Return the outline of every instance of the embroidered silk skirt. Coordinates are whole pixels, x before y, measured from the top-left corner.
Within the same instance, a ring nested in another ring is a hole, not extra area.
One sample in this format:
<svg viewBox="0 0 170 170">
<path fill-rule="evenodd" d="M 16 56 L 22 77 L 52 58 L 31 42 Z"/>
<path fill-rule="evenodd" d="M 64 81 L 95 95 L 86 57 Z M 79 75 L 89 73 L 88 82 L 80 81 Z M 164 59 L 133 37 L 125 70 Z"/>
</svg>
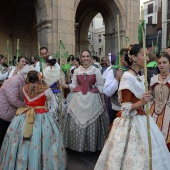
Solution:
<svg viewBox="0 0 170 170">
<path fill-rule="evenodd" d="M 23 114 L 14 118 L 9 127 L 3 142 L 0 154 L 0 169 L 5 170 L 27 170 L 25 169 L 34 170 L 66 170 L 66 157 L 65 150 L 63 145 L 62 134 L 60 128 L 58 124 L 52 117 L 50 113 L 40 114 L 36 114 L 35 123 L 34 121 L 32 136 L 30 140 L 24 140 L 23 137 L 24 127 L 26 115 L 23 112 Z"/>
</svg>

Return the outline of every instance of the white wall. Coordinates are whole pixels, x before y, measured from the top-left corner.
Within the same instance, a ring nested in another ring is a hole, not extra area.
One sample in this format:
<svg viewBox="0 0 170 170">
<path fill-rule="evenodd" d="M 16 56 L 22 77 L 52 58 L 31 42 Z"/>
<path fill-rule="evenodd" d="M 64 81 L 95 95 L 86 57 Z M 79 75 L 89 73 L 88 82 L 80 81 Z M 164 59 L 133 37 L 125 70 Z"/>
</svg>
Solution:
<svg viewBox="0 0 170 170">
<path fill-rule="evenodd" d="M 159 3 L 158 5 L 158 0 L 150 0 L 147 2 L 146 0 L 143 5 L 144 13 L 144 19 L 146 24 L 148 24 L 148 17 L 152 16 L 152 24 L 157 24 L 157 17 L 158 7 Z M 151 5 L 149 4 L 153 4 L 153 13 L 149 14 L 148 13 L 148 5 Z"/>
<path fill-rule="evenodd" d="M 103 19 L 100 13 L 96 15 L 92 21 L 93 22 L 93 26 L 92 28 L 92 23 L 90 24 L 89 31 L 92 36 L 93 33 L 93 37 L 91 36 L 89 40 L 88 38 L 89 42 L 89 48 L 92 52 L 92 47 L 93 45 L 93 50 L 96 54 L 96 51 L 98 56 L 99 54 L 99 48 L 103 48 L 103 54 L 102 54 L 104 57 L 105 53 L 105 39 L 103 35 L 104 33 L 105 35 L 105 26 L 103 24 Z M 98 36 L 101 35 L 102 40 L 99 44 L 98 40 Z"/>
</svg>

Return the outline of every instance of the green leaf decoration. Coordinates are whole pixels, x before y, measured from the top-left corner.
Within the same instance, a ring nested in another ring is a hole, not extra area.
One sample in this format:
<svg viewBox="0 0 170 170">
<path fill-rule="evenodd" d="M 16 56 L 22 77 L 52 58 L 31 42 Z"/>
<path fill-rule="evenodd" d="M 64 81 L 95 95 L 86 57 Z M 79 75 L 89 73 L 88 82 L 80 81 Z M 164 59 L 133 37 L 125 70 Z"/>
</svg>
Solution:
<svg viewBox="0 0 170 170">
<path fill-rule="evenodd" d="M 59 42 L 59 47 L 61 50 L 61 46 L 65 51 L 65 47 L 63 42 L 62 41 L 61 39 Z"/>
<path fill-rule="evenodd" d="M 143 19 L 140 25 L 139 23 L 138 30 L 138 39 L 139 43 L 143 43 L 142 28 L 144 30 L 145 19 L 144 21 Z"/>
</svg>

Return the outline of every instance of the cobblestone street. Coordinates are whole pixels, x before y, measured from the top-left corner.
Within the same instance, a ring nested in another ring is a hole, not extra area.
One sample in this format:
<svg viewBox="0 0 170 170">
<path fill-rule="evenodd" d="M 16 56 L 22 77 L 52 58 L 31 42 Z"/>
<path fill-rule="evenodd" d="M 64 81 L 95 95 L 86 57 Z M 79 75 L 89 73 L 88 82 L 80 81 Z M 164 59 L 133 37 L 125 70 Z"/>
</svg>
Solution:
<svg viewBox="0 0 170 170">
<path fill-rule="evenodd" d="M 69 150 L 67 150 L 67 170 L 93 170 L 98 158 L 100 154 L 99 150 L 98 152 L 90 153 L 81 153 Z"/>
</svg>

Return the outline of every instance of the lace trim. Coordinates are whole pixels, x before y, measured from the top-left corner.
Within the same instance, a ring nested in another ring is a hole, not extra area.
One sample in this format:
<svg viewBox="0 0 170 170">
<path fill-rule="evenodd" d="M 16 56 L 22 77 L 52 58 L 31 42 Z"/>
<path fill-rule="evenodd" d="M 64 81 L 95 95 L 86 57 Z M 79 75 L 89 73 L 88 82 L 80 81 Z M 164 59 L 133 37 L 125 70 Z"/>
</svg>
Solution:
<svg viewBox="0 0 170 170">
<path fill-rule="evenodd" d="M 151 78 L 150 86 L 151 86 L 158 82 L 158 75 L 155 75 L 155 76 Z"/>
<path fill-rule="evenodd" d="M 52 66 L 52 70 L 51 67 L 47 67 L 43 72 L 44 76 L 44 81 L 50 86 L 56 82 L 58 82 L 60 79 L 60 72 L 57 68 L 53 67 Z M 62 72 L 62 81 L 64 78 L 64 76 Z"/>
<path fill-rule="evenodd" d="M 130 90 L 136 97 L 136 98 L 141 99 L 142 97 L 142 95 L 145 91 L 144 84 L 143 80 L 142 82 L 138 82 L 136 78 L 131 74 L 127 72 L 125 72 L 122 77 L 122 79 L 119 86 L 119 91 L 126 89 Z M 121 99 L 119 96 L 119 101 L 121 101 Z"/>
<path fill-rule="evenodd" d="M 122 114 L 121 112 L 121 117 L 126 117 L 124 118 L 134 116 L 138 113 L 137 112 L 136 110 L 132 112 L 130 112 L 132 104 L 133 103 L 128 102 L 126 103 L 122 103 L 121 106 Z"/>
<path fill-rule="evenodd" d="M 160 74 L 156 75 L 155 76 L 151 78 L 151 81 L 150 86 L 152 86 L 157 83 L 161 84 L 159 83 L 161 83 L 158 78 L 159 78 L 159 76 Z M 170 78 L 169 80 L 165 82 L 165 84 L 168 83 L 170 84 Z"/>
<path fill-rule="evenodd" d="M 88 75 L 95 74 L 98 73 L 96 72 L 100 70 L 96 68 L 97 67 L 91 66 L 90 67 L 86 69 L 85 70 L 83 66 L 79 66 L 75 71 L 74 74 L 77 75 L 78 74 L 79 75 L 83 75 L 85 73 Z"/>
<path fill-rule="evenodd" d="M 74 120 L 77 125 L 79 125 L 80 129 L 81 129 L 85 128 L 98 119 L 101 114 L 104 113 L 104 109 L 102 107 L 97 113 L 84 124 L 81 124 L 74 114 L 71 110 L 72 109 L 67 109 L 67 113 L 70 114 L 70 115 Z"/>
<path fill-rule="evenodd" d="M 32 102 L 38 99 L 44 95 L 45 95 L 45 91 L 41 93 L 35 97 L 31 99 L 29 97 L 25 91 L 23 87 L 23 92 L 25 96 L 28 100 L 30 102 Z"/>
</svg>

